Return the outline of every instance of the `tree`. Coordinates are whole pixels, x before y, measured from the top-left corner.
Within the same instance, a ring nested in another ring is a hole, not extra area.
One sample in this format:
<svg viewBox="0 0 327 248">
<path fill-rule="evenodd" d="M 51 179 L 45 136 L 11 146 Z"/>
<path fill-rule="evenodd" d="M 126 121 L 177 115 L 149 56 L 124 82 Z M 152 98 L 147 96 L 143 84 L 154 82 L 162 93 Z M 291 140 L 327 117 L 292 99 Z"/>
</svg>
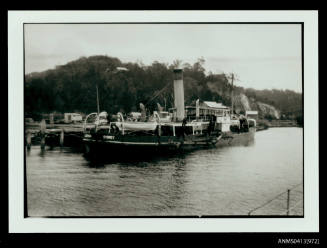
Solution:
<svg viewBox="0 0 327 248">
<path fill-rule="evenodd" d="M 166 105 L 167 109 L 174 106 L 173 89 L 173 68 L 182 67 L 183 71 L 185 98 L 186 105 L 193 104 L 196 99 L 217 101 L 229 106 L 231 105 L 231 83 L 227 74 L 212 74 L 206 75 L 204 66 L 206 61 L 201 57 L 192 65 L 177 59 L 171 65 L 155 61 L 147 67 L 142 62 L 132 63 L 123 63 L 117 58 L 105 56 L 92 56 L 87 58 L 83 57 L 51 70 L 38 73 L 32 73 L 25 76 L 25 113 L 32 116 L 38 116 L 42 113 L 47 113 L 55 111 L 62 112 L 78 111 L 86 114 L 97 110 L 96 99 L 96 85 L 98 85 L 99 92 L 100 108 L 112 114 L 122 109 L 126 112 L 133 110 L 139 110 L 139 103 L 144 103 L 149 111 L 156 110 L 158 102 L 162 106 Z M 241 87 L 234 86 L 234 95 L 244 94 L 254 102 L 260 102 L 272 105 L 279 110 L 285 118 L 296 118 L 301 122 L 302 104 L 302 94 L 287 90 L 265 90 L 245 89 Z M 116 66 L 122 66 L 128 68 L 128 72 L 120 73 L 114 73 Z M 272 119 L 271 115 L 266 118 Z"/>
</svg>

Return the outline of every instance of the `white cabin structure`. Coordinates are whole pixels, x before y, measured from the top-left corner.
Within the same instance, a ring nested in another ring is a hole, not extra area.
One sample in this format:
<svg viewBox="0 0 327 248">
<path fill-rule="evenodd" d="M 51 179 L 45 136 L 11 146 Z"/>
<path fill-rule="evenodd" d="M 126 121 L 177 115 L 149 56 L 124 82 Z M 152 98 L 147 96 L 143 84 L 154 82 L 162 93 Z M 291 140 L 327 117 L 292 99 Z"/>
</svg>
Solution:
<svg viewBox="0 0 327 248">
<path fill-rule="evenodd" d="M 64 116 L 64 122 L 66 123 L 79 122 L 83 120 L 81 119 L 83 119 L 81 114 L 75 113 L 65 113 Z"/>
<path fill-rule="evenodd" d="M 247 119 L 248 118 L 249 118 L 257 120 L 258 118 L 258 111 L 246 111 L 245 115 Z"/>
<path fill-rule="evenodd" d="M 186 106 L 185 110 L 188 121 L 195 120 L 201 120 L 205 121 L 210 120 L 211 116 L 216 116 L 216 121 L 218 125 L 218 127 L 222 132 L 226 132 L 230 131 L 230 126 L 231 122 L 230 115 L 230 108 L 226 106 L 225 107 L 222 103 L 218 103 L 213 101 L 204 101 L 194 106 Z M 198 107 L 198 112 L 197 109 L 197 105 Z"/>
</svg>

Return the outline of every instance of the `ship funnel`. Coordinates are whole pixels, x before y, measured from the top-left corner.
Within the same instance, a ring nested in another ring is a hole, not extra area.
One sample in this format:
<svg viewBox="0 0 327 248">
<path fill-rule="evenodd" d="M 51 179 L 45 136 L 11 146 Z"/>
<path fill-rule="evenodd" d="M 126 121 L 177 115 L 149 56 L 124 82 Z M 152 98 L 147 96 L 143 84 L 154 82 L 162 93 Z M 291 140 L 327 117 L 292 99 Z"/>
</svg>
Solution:
<svg viewBox="0 0 327 248">
<path fill-rule="evenodd" d="M 176 117 L 178 121 L 182 121 L 183 120 L 185 116 L 184 97 L 183 77 L 183 70 L 181 69 L 174 69 L 174 100 L 176 111 Z"/>
</svg>

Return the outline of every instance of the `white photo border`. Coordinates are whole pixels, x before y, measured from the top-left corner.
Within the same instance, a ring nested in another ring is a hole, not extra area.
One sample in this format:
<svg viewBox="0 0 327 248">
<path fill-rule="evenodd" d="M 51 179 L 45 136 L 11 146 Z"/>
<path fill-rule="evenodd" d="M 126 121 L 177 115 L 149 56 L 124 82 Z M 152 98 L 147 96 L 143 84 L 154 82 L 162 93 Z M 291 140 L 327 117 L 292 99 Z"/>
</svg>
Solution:
<svg viewBox="0 0 327 248">
<path fill-rule="evenodd" d="M 160 232 L 219 232 L 223 233 L 228 232 L 319 232 L 319 192 L 318 127 L 318 11 L 8 11 L 8 134 L 9 162 L 8 166 L 9 222 L 9 233 L 88 233 L 149 232 L 153 233 Z M 23 135 L 24 125 L 24 108 L 23 97 L 24 93 L 23 28 L 23 23 L 100 23 L 144 22 L 202 22 L 265 23 L 304 22 L 304 86 L 303 90 L 304 98 L 304 196 L 304 217 L 296 218 L 160 218 L 47 218 L 24 217 L 24 139 Z"/>
</svg>

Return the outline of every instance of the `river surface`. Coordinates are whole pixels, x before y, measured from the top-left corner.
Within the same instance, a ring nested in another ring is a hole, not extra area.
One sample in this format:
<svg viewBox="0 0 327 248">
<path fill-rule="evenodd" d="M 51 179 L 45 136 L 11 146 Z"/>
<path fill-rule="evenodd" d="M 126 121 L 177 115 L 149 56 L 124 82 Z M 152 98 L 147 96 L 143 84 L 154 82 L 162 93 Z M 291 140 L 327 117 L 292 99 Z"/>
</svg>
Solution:
<svg viewBox="0 0 327 248">
<path fill-rule="evenodd" d="M 295 187 L 291 192 L 290 205 L 298 205 L 289 213 L 295 215 L 303 215 L 303 193 L 301 184 L 303 179 L 303 128 L 272 128 L 267 130 L 256 133 L 254 143 L 231 147 L 223 147 L 192 151 L 184 154 L 140 160 L 119 161 L 97 162 L 87 160 L 81 152 L 75 151 L 70 148 L 62 148 L 46 149 L 43 153 L 39 146 L 34 146 L 26 154 L 27 189 L 28 216 L 161 216 L 246 215 L 252 210 L 265 203 L 288 189 Z M 274 215 L 285 214 L 287 194 L 282 194 L 279 198 L 253 212 L 252 215 Z"/>
</svg>

